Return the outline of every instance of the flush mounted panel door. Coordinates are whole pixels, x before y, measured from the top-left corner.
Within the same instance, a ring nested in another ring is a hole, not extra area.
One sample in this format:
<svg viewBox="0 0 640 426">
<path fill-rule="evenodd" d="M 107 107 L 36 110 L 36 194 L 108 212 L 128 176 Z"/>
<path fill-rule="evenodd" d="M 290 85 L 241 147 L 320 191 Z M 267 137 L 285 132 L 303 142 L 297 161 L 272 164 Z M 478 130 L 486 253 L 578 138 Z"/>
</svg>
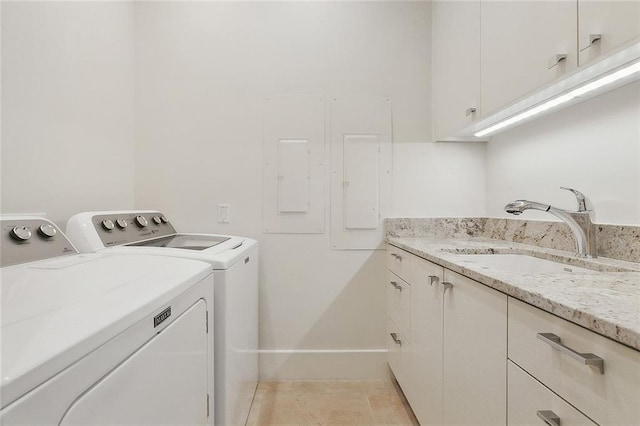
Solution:
<svg viewBox="0 0 640 426">
<path fill-rule="evenodd" d="M 278 141 L 278 152 L 277 167 L 278 171 L 277 208 L 278 214 L 304 214 L 309 211 L 309 203 L 310 155 L 309 140 L 305 139 L 284 139 Z"/>
<path fill-rule="evenodd" d="M 359 135 L 344 135 L 344 154 L 344 185 L 344 227 L 348 230 L 375 230 L 379 225 L 379 171 L 380 137 L 376 134 L 361 134 Z"/>
<path fill-rule="evenodd" d="M 331 245 L 332 249 L 385 249 L 383 220 L 390 213 L 392 153 L 391 110 L 390 99 L 381 97 L 364 97 L 354 97 L 334 98 L 331 102 Z"/>
<path fill-rule="evenodd" d="M 325 168 L 325 131 L 324 98 L 316 96 L 294 95 L 279 95 L 266 98 L 263 103 L 263 201 L 262 209 L 263 227 L 264 233 L 323 233 L 325 229 Z"/>
</svg>

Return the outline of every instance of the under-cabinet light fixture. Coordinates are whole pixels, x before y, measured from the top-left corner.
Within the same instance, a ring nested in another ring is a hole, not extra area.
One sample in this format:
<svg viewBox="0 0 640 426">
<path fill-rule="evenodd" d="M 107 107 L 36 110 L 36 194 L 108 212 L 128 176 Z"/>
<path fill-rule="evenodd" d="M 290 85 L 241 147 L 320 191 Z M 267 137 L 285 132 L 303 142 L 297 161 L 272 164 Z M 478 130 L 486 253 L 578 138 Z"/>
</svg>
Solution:
<svg viewBox="0 0 640 426">
<path fill-rule="evenodd" d="M 474 133 L 474 137 L 483 137 L 520 122 L 534 116 L 571 101 L 579 97 L 593 92 L 598 89 L 640 72 L 640 60 L 596 79 L 566 93 L 546 101 L 532 108 L 505 119 L 484 129 Z"/>
</svg>

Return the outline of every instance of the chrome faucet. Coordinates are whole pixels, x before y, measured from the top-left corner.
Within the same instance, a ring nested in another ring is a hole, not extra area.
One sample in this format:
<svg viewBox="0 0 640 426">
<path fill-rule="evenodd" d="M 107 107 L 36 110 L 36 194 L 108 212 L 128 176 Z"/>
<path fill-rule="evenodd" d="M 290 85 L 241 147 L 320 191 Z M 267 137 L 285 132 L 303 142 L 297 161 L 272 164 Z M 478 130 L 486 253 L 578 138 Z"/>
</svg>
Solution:
<svg viewBox="0 0 640 426">
<path fill-rule="evenodd" d="M 595 228 L 592 219 L 592 210 L 587 210 L 585 198 L 581 192 L 571 188 L 560 187 L 571 192 L 576 196 L 578 203 L 578 211 L 570 211 L 556 208 L 546 204 L 524 200 L 517 200 L 506 205 L 503 209 L 508 213 L 518 215 L 526 210 L 531 209 L 548 212 L 556 216 L 568 225 L 572 232 L 576 241 L 577 256 L 596 258 L 596 245 Z"/>
</svg>

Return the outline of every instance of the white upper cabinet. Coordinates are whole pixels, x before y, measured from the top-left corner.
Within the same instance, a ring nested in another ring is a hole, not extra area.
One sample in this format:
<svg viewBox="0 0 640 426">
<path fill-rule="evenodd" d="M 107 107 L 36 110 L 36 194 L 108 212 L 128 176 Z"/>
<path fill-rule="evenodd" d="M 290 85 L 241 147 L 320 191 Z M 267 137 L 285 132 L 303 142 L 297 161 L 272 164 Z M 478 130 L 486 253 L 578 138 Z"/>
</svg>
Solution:
<svg viewBox="0 0 640 426">
<path fill-rule="evenodd" d="M 593 59 L 632 39 L 640 34 L 640 1 L 636 0 L 621 1 L 607 0 L 578 0 L 578 30 L 579 64 L 583 65 Z"/>
<path fill-rule="evenodd" d="M 433 93 L 433 120 L 434 138 L 437 142 L 447 140 L 457 131 L 471 124 L 481 115 L 480 106 L 480 0 L 459 2 L 445 1 L 432 2 L 432 27 L 433 47 L 432 51 Z"/>
<path fill-rule="evenodd" d="M 486 115 L 510 103 L 520 97 L 576 68 L 578 64 L 577 51 L 577 1 L 523 1 L 519 0 L 501 1 L 483 1 L 481 5 L 481 78 L 482 114 Z"/>
</svg>

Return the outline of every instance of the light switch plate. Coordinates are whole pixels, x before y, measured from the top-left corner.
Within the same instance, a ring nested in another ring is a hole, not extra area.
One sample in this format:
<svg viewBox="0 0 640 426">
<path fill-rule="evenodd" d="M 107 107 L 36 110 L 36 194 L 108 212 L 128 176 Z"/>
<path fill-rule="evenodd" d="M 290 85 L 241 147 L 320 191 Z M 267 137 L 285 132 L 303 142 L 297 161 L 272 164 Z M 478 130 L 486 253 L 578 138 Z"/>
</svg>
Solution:
<svg viewBox="0 0 640 426">
<path fill-rule="evenodd" d="M 218 223 L 229 223 L 230 219 L 229 220 L 230 212 L 230 205 L 228 204 L 218 204 Z"/>
</svg>

